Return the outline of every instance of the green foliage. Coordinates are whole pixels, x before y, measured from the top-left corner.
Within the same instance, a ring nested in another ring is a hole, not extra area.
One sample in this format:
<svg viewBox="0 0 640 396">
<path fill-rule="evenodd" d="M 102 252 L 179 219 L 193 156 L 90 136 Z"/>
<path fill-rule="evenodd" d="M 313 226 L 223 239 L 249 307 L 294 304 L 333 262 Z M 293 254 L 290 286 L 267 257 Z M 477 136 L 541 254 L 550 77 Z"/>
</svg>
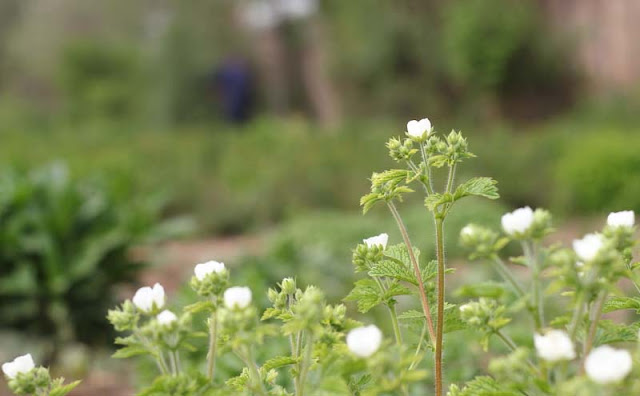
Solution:
<svg viewBox="0 0 640 396">
<path fill-rule="evenodd" d="M 606 131 L 602 131 L 596 134 L 590 134 L 572 142 L 565 155 L 560 158 L 555 167 L 557 185 L 562 187 L 559 191 L 557 204 L 566 210 L 573 213 L 615 210 L 622 207 L 640 212 L 640 185 L 628 181 L 637 179 L 640 172 L 640 159 L 635 148 L 640 142 L 637 136 L 624 133 L 610 133 Z"/>
<path fill-rule="evenodd" d="M 128 253 L 130 246 L 152 237 L 161 206 L 151 200 L 132 201 L 126 185 L 87 180 L 77 181 L 72 179 L 63 165 L 55 165 L 29 173 L 6 170 L 0 179 L 0 314 L 3 318 L 3 326 L 26 332 L 33 335 L 47 337 L 56 344 L 74 340 L 90 343 L 105 342 L 107 325 L 104 314 L 113 301 L 115 287 L 134 280 L 143 264 L 132 259 Z"/>
</svg>

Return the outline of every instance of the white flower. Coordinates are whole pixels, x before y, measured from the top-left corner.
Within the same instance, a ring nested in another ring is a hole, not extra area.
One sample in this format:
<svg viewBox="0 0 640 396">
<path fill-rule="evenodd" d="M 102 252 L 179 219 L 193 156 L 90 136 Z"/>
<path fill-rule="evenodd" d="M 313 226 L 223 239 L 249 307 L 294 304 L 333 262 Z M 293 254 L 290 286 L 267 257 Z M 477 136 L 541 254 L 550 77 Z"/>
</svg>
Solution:
<svg viewBox="0 0 640 396">
<path fill-rule="evenodd" d="M 632 361 L 630 353 L 625 350 L 618 350 L 606 345 L 603 345 L 591 351 L 585 361 L 585 370 L 588 376 L 595 382 L 602 384 L 617 382 L 625 378 L 630 373 L 632 366 Z"/>
<path fill-rule="evenodd" d="M 212 273 L 219 273 L 225 269 L 225 264 L 220 262 L 214 261 L 208 261 L 208 262 L 197 264 L 194 269 L 194 273 L 197 279 L 201 281 L 208 275 Z"/>
<path fill-rule="evenodd" d="M 369 357 L 379 349 L 382 341 L 382 333 L 379 328 L 374 325 L 370 325 L 351 330 L 346 337 L 346 342 L 348 347 L 351 352 L 360 357 Z"/>
<path fill-rule="evenodd" d="M 630 227 L 634 226 L 635 220 L 635 216 L 633 211 L 621 211 L 619 212 L 613 212 L 608 215 L 607 222 L 608 225 L 614 227 Z"/>
<path fill-rule="evenodd" d="M 176 321 L 177 320 L 177 316 L 172 312 L 168 310 L 165 310 L 158 314 L 156 318 L 159 324 L 163 326 L 167 326 Z"/>
<path fill-rule="evenodd" d="M 18 373 L 26 373 L 30 371 L 35 368 L 35 365 L 31 354 L 27 354 L 22 356 L 17 357 L 11 362 L 4 363 L 2 366 L 2 370 L 8 378 L 12 379 L 16 377 Z"/>
<path fill-rule="evenodd" d="M 473 226 L 469 225 L 468 225 L 461 229 L 461 235 L 466 236 L 470 236 L 474 234 L 474 231 Z"/>
<path fill-rule="evenodd" d="M 602 235 L 594 233 L 586 234 L 582 239 L 573 240 L 573 248 L 576 253 L 581 260 L 585 261 L 589 261 L 593 259 L 597 254 L 602 247 L 604 243 Z"/>
<path fill-rule="evenodd" d="M 422 138 L 429 135 L 433 130 L 430 120 L 427 117 L 418 121 L 416 120 L 412 120 L 407 123 L 407 132 L 410 136 L 418 138 Z"/>
<path fill-rule="evenodd" d="M 158 282 L 152 287 L 143 287 L 137 290 L 132 300 L 135 306 L 141 310 L 145 312 L 151 312 L 154 308 L 159 309 L 163 307 L 165 303 L 165 294 L 164 289 Z"/>
<path fill-rule="evenodd" d="M 230 309 L 235 308 L 246 308 L 251 302 L 252 298 L 252 294 L 251 290 L 247 287 L 232 287 L 225 290 L 223 297 L 225 306 Z"/>
<path fill-rule="evenodd" d="M 544 335 L 534 334 L 534 343 L 538 356 L 547 361 L 553 362 L 561 360 L 572 360 L 576 356 L 573 343 L 566 332 L 559 330 L 550 330 Z"/>
<path fill-rule="evenodd" d="M 377 245 L 382 247 L 383 251 L 386 248 L 388 240 L 388 234 L 384 233 L 381 234 L 373 237 L 371 237 L 363 240 L 363 241 L 367 246 L 367 247 L 371 248 Z"/>
<path fill-rule="evenodd" d="M 501 223 L 504 230 L 507 234 L 512 236 L 517 233 L 523 233 L 529 229 L 533 221 L 534 217 L 533 211 L 529 206 L 517 209 L 510 213 L 503 215 L 501 219 Z"/>
<path fill-rule="evenodd" d="M 461 312 L 465 312 L 473 308 L 472 307 L 470 304 L 464 304 L 459 307 L 459 309 Z"/>
</svg>

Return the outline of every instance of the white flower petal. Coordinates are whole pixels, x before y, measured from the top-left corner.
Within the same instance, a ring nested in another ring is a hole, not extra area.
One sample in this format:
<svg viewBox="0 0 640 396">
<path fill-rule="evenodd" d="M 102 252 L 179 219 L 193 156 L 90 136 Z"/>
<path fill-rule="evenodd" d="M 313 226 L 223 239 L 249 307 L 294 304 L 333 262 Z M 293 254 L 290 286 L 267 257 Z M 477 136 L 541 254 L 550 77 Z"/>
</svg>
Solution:
<svg viewBox="0 0 640 396">
<path fill-rule="evenodd" d="M 502 226 L 504 230 L 507 234 L 512 236 L 518 234 L 526 232 L 530 227 L 533 222 L 534 216 L 533 210 L 529 206 L 517 209 L 512 212 L 503 215 L 501 220 Z"/>
<path fill-rule="evenodd" d="M 573 360 L 576 356 L 574 346 L 570 338 L 566 332 L 559 330 L 550 330 L 544 335 L 534 334 L 534 343 L 538 356 L 547 361 L 553 362 L 563 360 Z"/>
<path fill-rule="evenodd" d="M 247 287 L 232 287 L 224 291 L 223 297 L 225 306 L 230 309 L 237 308 L 246 308 L 251 302 L 252 298 L 252 294 L 251 290 Z"/>
<path fill-rule="evenodd" d="M 586 235 L 581 239 L 573 240 L 573 248 L 579 258 L 583 261 L 589 261 L 593 259 L 598 253 L 604 244 L 604 240 L 601 234 L 592 233 Z"/>
<path fill-rule="evenodd" d="M 381 246 L 383 250 L 387 248 L 386 247 L 388 242 L 388 234 L 384 233 L 383 233 L 376 236 L 365 239 L 363 241 L 367 246 L 367 247 L 371 248 L 375 246 Z"/>
<path fill-rule="evenodd" d="M 618 212 L 613 212 L 609 214 L 607 220 L 607 224 L 612 227 L 633 227 L 635 223 L 635 215 L 633 211 L 622 211 Z"/>
<path fill-rule="evenodd" d="M 165 326 L 169 325 L 177 320 L 177 316 L 172 312 L 168 310 L 165 310 L 158 314 L 156 318 L 159 324 Z"/>
<path fill-rule="evenodd" d="M 197 264 L 194 269 L 194 273 L 197 279 L 201 281 L 208 275 L 212 273 L 219 273 L 225 269 L 225 264 L 220 262 L 214 261 L 208 261 L 208 262 Z"/>
<path fill-rule="evenodd" d="M 585 370 L 588 376 L 595 382 L 601 384 L 606 384 L 620 381 L 626 377 L 630 372 L 632 368 L 632 359 L 629 351 L 615 349 L 607 345 L 604 345 L 592 350 L 585 360 Z"/>
<path fill-rule="evenodd" d="M 7 377 L 11 379 L 16 377 L 20 373 L 27 373 L 35 368 L 35 364 L 30 353 L 22 356 L 17 357 L 11 362 L 4 363 L 2 366 L 2 370 Z"/>
<path fill-rule="evenodd" d="M 351 352 L 360 357 L 368 357 L 374 354 L 380 347 L 382 340 L 382 333 L 379 328 L 374 325 L 367 326 L 354 329 L 349 332 L 346 338 L 346 342 L 348 347 Z"/>
</svg>

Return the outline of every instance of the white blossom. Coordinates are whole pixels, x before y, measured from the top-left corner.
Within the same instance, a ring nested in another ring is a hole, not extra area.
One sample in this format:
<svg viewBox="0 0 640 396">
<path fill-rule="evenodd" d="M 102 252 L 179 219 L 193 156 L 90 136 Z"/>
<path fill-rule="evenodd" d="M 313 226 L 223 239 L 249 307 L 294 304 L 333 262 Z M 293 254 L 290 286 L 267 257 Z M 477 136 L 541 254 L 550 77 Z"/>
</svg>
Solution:
<svg viewBox="0 0 640 396">
<path fill-rule="evenodd" d="M 430 120 L 427 117 L 418 121 L 416 120 L 412 120 L 407 123 L 407 132 L 410 136 L 418 138 L 422 138 L 429 135 L 433 130 Z"/>
<path fill-rule="evenodd" d="M 621 211 L 619 212 L 613 212 L 608 215 L 607 221 L 607 225 L 614 227 L 630 227 L 634 226 L 635 220 L 635 215 L 633 211 Z"/>
<path fill-rule="evenodd" d="M 585 261 L 589 261 L 593 259 L 597 254 L 603 246 L 604 242 L 602 235 L 594 233 L 586 234 L 582 239 L 573 240 L 573 248 L 576 253 L 581 260 Z"/>
<path fill-rule="evenodd" d="M 158 314 L 156 318 L 159 324 L 163 326 L 167 326 L 171 324 L 177 320 L 177 316 L 172 312 L 168 310 L 165 310 Z"/>
<path fill-rule="evenodd" d="M 165 295 L 164 288 L 158 282 L 152 287 L 143 287 L 137 290 L 132 300 L 135 306 L 141 310 L 145 312 L 151 312 L 154 308 L 159 309 L 163 307 L 165 303 Z"/>
<path fill-rule="evenodd" d="M 375 353 L 380 347 L 382 340 L 382 333 L 379 328 L 374 325 L 370 325 L 351 330 L 346 337 L 346 342 L 348 347 L 351 352 L 360 357 L 368 357 Z"/>
<path fill-rule="evenodd" d="M 194 269 L 194 273 L 197 279 L 201 281 L 208 275 L 212 273 L 219 273 L 225 269 L 224 263 L 215 261 L 208 261 L 208 262 L 197 264 Z"/>
<path fill-rule="evenodd" d="M 629 351 L 615 349 L 607 345 L 604 345 L 592 350 L 585 360 L 585 370 L 590 379 L 600 384 L 605 384 L 619 381 L 623 379 L 630 373 L 632 366 L 632 359 Z"/>
<path fill-rule="evenodd" d="M 252 294 L 251 290 L 247 287 L 232 287 L 225 290 L 223 297 L 225 306 L 230 309 L 237 308 L 246 308 L 251 302 L 252 298 Z"/>
<path fill-rule="evenodd" d="M 474 230 L 473 226 L 469 225 L 468 225 L 461 229 L 461 235 L 466 236 L 470 236 L 474 234 Z"/>
<path fill-rule="evenodd" d="M 573 360 L 576 356 L 574 346 L 570 338 L 566 332 L 559 330 L 549 330 L 545 335 L 534 334 L 534 344 L 539 357 L 547 361 L 553 362 L 563 360 Z"/>
<path fill-rule="evenodd" d="M 22 356 L 17 357 L 11 362 L 4 363 L 2 366 L 2 370 L 7 377 L 11 379 L 15 378 L 19 373 L 26 373 L 34 369 L 35 365 L 31 354 L 27 354 Z"/>
<path fill-rule="evenodd" d="M 512 235 L 523 233 L 528 230 L 533 222 L 534 218 L 534 214 L 532 209 L 528 206 L 526 207 L 520 208 L 513 211 L 502 216 L 501 221 L 502 226 L 505 232 L 509 235 L 514 236 Z"/>
<path fill-rule="evenodd" d="M 377 246 L 381 246 L 383 250 L 386 249 L 387 244 L 388 240 L 388 234 L 384 233 L 381 234 L 373 237 L 371 237 L 363 240 L 363 241 L 367 246 L 367 247 L 371 248 L 377 245 Z"/>
</svg>

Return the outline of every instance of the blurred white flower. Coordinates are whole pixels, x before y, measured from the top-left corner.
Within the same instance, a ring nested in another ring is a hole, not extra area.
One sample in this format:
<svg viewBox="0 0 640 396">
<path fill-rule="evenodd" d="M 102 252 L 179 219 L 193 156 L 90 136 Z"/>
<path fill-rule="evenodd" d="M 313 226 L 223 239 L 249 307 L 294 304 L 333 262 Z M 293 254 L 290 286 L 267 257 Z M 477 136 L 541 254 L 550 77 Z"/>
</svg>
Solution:
<svg viewBox="0 0 640 396">
<path fill-rule="evenodd" d="M 469 236 L 473 235 L 474 231 L 474 230 L 473 226 L 469 225 L 468 225 L 461 229 L 461 235 L 465 236 Z"/>
<path fill-rule="evenodd" d="M 632 359 L 629 351 L 615 349 L 607 345 L 604 345 L 592 350 L 585 360 L 585 370 L 590 379 L 599 384 L 605 384 L 619 381 L 623 379 L 630 373 L 632 366 Z"/>
<path fill-rule="evenodd" d="M 582 239 L 578 239 L 573 241 L 573 248 L 576 253 L 581 260 L 585 261 L 589 261 L 593 259 L 597 254 L 604 244 L 604 240 L 601 234 L 592 233 L 585 235 Z"/>
<path fill-rule="evenodd" d="M 566 332 L 559 330 L 549 330 L 545 335 L 534 334 L 534 344 L 539 357 L 547 361 L 553 362 L 561 360 L 573 360 L 576 356 L 574 346 L 570 338 Z"/>
<path fill-rule="evenodd" d="M 159 324 L 163 326 L 165 326 L 169 325 L 177 320 L 177 316 L 172 312 L 168 310 L 165 310 L 158 314 L 156 318 Z"/>
<path fill-rule="evenodd" d="M 208 261 L 208 262 L 197 264 L 194 269 L 194 273 L 197 279 L 201 281 L 208 275 L 212 273 L 219 273 L 225 269 L 225 264 L 220 262 L 214 261 Z"/>
<path fill-rule="evenodd" d="M 512 236 L 518 233 L 523 233 L 528 230 L 533 222 L 534 218 L 534 214 L 532 209 L 528 206 L 526 207 L 517 209 L 512 212 L 506 214 L 502 216 L 501 221 L 502 226 L 504 230 L 507 234 Z"/>
<path fill-rule="evenodd" d="M 225 290 L 223 297 L 225 306 L 230 309 L 237 308 L 246 308 L 251 302 L 252 298 L 252 294 L 251 290 L 247 287 L 232 287 Z"/>
<path fill-rule="evenodd" d="M 377 245 L 381 246 L 383 250 L 386 249 L 387 244 L 388 240 L 388 234 L 384 233 L 381 234 L 373 237 L 371 237 L 363 240 L 363 241 L 367 246 L 367 247 L 371 248 Z"/>
<path fill-rule="evenodd" d="M 346 342 L 348 347 L 351 352 L 360 357 L 368 357 L 375 353 L 380 347 L 382 340 L 382 333 L 379 328 L 374 325 L 370 325 L 351 330 L 346 337 Z"/>
<path fill-rule="evenodd" d="M 634 226 L 635 220 L 635 215 L 633 211 L 621 211 L 619 212 L 613 212 L 608 215 L 607 221 L 607 225 L 614 227 L 630 227 Z"/>
<path fill-rule="evenodd" d="M 422 138 L 430 135 L 433 130 L 430 120 L 427 117 L 418 121 L 416 120 L 412 120 L 407 123 L 407 132 L 410 136 L 418 138 Z"/>
<path fill-rule="evenodd" d="M 163 307 L 165 303 L 165 295 L 164 288 L 158 282 L 152 287 L 143 287 L 137 290 L 132 300 L 132 301 L 136 307 L 145 312 L 151 312 L 154 308 L 159 309 Z"/>
<path fill-rule="evenodd" d="M 35 365 L 31 354 L 27 354 L 22 356 L 17 357 L 11 362 L 4 363 L 2 366 L 2 370 L 7 377 L 11 379 L 15 378 L 18 373 L 26 373 L 30 371 L 35 368 Z"/>
</svg>

